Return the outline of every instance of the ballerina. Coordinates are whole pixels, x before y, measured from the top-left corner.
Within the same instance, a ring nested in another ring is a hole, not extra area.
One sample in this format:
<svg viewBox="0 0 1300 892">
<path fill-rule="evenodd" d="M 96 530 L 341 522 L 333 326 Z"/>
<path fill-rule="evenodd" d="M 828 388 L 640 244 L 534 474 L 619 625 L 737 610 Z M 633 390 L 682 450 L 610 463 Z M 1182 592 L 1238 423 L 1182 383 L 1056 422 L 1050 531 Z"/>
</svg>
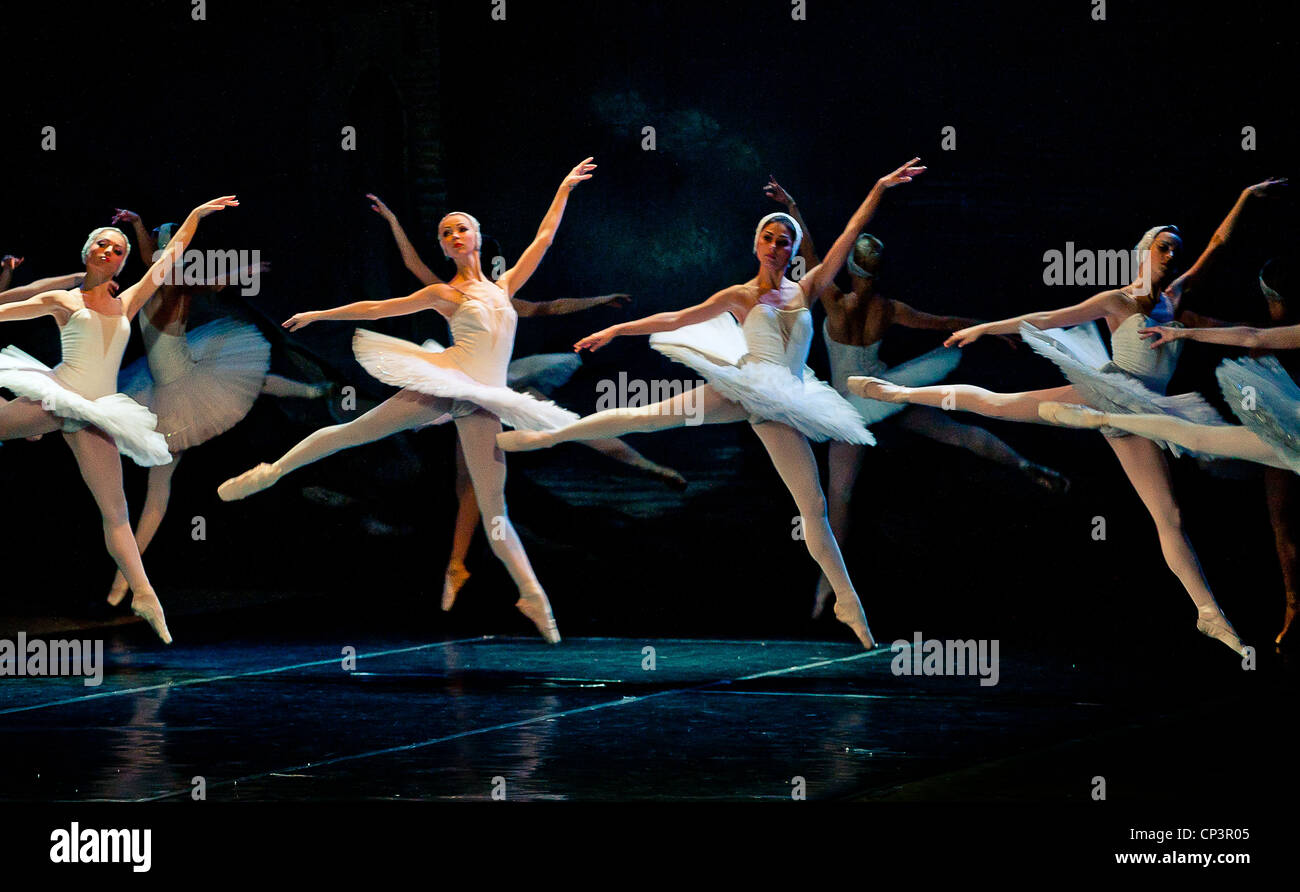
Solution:
<svg viewBox="0 0 1300 892">
<path fill-rule="evenodd" d="M 244 281 L 247 275 L 259 275 L 269 270 L 269 264 L 263 263 L 197 284 L 162 284 L 138 316 L 147 355 L 119 373 L 119 389 L 154 412 L 158 418 L 157 430 L 165 436 L 173 461 L 149 468 L 146 498 L 134 532 L 138 549 L 142 555 L 153 540 L 168 510 L 174 476 L 185 451 L 225 432 L 244 419 L 260 394 L 288 397 L 313 398 L 328 394 L 328 387 L 315 386 L 269 374 L 271 346 L 253 325 L 223 318 L 187 332 L 191 305 L 196 290 L 222 291 L 230 281 Z M 111 222 L 128 222 L 134 227 L 139 253 L 146 263 L 169 243 L 176 224 L 163 224 L 151 234 L 137 213 L 119 208 Z M 125 576 L 118 570 L 106 599 L 110 605 L 118 605 L 130 590 Z"/>
<path fill-rule="evenodd" d="M 444 577 L 441 610 L 450 611 L 459 592 L 470 577 L 465 561 L 480 519 L 476 496 L 458 439 L 456 446 L 456 468 L 455 489 L 458 504 L 450 555 Z M 572 352 L 531 354 L 511 361 L 507 370 L 507 386 L 540 398 L 548 398 L 575 374 L 582 362 Z M 646 472 L 675 487 L 684 487 L 687 483 L 679 472 L 650 460 L 622 440 L 616 438 L 581 443 L 614 460 Z M 604 305 L 620 306 L 631 297 L 625 294 L 611 294 L 588 298 L 563 298 L 542 302 L 525 301 L 512 296 L 510 302 L 519 317 L 564 315 Z M 408 271 L 427 286 L 444 282 L 421 259 L 396 216 L 377 195 L 366 193 L 372 209 L 388 223 Z M 425 349 L 442 350 L 435 341 L 425 341 Z"/>
<path fill-rule="evenodd" d="M 356 420 L 316 431 L 271 464 L 263 464 L 220 485 L 217 495 L 225 501 L 238 500 L 270 487 L 287 473 L 339 451 L 411 429 L 454 420 L 483 521 L 492 523 L 489 539 L 494 554 L 505 565 L 521 594 L 516 606 L 551 644 L 561 641 L 548 601 L 507 513 L 504 493 L 505 463 L 494 443 L 503 422 L 519 428 L 556 428 L 577 417 L 565 409 L 506 388 L 506 370 L 513 345 L 517 314 L 509 300 L 530 278 L 552 243 L 572 189 L 590 177 L 596 165 L 587 157 L 564 178 L 535 237 L 516 264 L 494 282 L 481 270 L 481 232 L 476 218 L 462 212 L 449 213 L 439 223 L 441 249 L 456 263 L 456 273 L 448 283 L 428 285 L 406 297 L 353 303 L 330 310 L 298 313 L 283 324 L 292 332 L 316 321 L 377 319 L 434 309 L 448 319 L 454 346 L 437 353 L 408 342 L 358 328 L 353 349 L 363 368 L 382 381 L 404 389 Z"/>
<path fill-rule="evenodd" d="M 0 384 L 18 397 L 12 400 L 0 399 L 0 440 L 62 431 L 102 515 L 106 548 L 134 591 L 131 610 L 146 620 L 164 643 L 172 642 L 160 601 L 148 579 L 130 527 L 118 451 L 146 468 L 171 462 L 165 437 L 155 429 L 157 419 L 149 410 L 115 390 L 121 360 L 130 332 L 130 321 L 157 290 L 175 256 L 191 240 L 202 218 L 221 209 L 239 205 L 232 195 L 199 206 L 185 219 L 174 241 L 139 281 L 114 298 L 108 285 L 130 256 L 130 241 L 121 230 L 110 226 L 93 229 L 83 246 L 84 280 L 76 290 L 51 290 L 0 307 L 0 321 L 13 321 L 52 316 L 60 326 L 63 359 L 53 370 L 11 345 L 0 352 Z"/>
<path fill-rule="evenodd" d="M 965 347 L 983 335 L 1019 333 L 1035 351 L 1054 361 L 1071 382 L 1068 386 L 1018 393 L 996 393 L 966 384 L 910 388 L 872 377 L 850 377 L 848 387 L 857 395 L 889 402 L 918 403 L 1015 421 L 1040 422 L 1039 405 L 1044 402 L 1079 403 L 1123 414 L 1155 412 L 1202 424 L 1220 420 L 1213 408 L 1197 394 L 1163 395 L 1178 359 L 1178 350 L 1152 351 L 1145 346 L 1138 330 L 1154 323 L 1171 323 L 1179 315 L 1195 319 L 1195 314 L 1179 311 L 1179 300 L 1189 277 L 1199 274 L 1230 234 L 1244 203 L 1239 199 L 1195 265 L 1181 276 L 1175 276 L 1183 242 L 1175 226 L 1156 226 L 1144 233 L 1135 250 L 1140 260 L 1137 278 L 1125 287 L 1101 292 L 1074 306 L 977 325 L 954 332 L 944 344 Z M 1198 608 L 1197 630 L 1242 654 L 1241 640 L 1218 606 L 1181 522 L 1180 509 L 1173 494 L 1168 463 L 1159 446 L 1181 455 L 1181 447 L 1169 441 L 1136 438 L 1111 426 L 1102 429 L 1123 470 L 1155 522 L 1164 559 Z M 1092 322 L 1104 318 L 1112 333 L 1113 360 L 1109 358 Z M 1079 326 L 1062 331 L 1055 327 Z"/>
<path fill-rule="evenodd" d="M 506 452 L 546 448 L 558 443 L 662 430 L 694 423 L 727 423 L 749 420 L 800 511 L 807 548 L 832 583 L 836 596 L 834 615 L 851 628 L 865 648 L 875 647 L 867 620 L 827 520 L 826 503 L 808 437 L 872 444 L 874 440 L 855 411 L 831 388 L 816 379 L 805 364 L 812 337 L 809 297 L 821 289 L 845 256 L 855 235 L 874 213 L 888 188 L 910 181 L 925 170 L 915 158 L 878 180 L 828 253 L 825 263 L 809 271 L 797 284 L 785 276 L 802 237 L 801 228 L 788 214 L 770 214 L 759 222 L 752 245 L 760 264 L 756 277 L 745 283 L 725 288 L 695 306 L 614 325 L 578 341 L 575 350 L 600 348 L 619 335 L 653 334 L 651 346 L 703 375 L 708 383 L 651 406 L 603 410 L 555 432 L 509 432 L 497 438 Z"/>
<path fill-rule="evenodd" d="M 963 449 L 1016 470 L 1054 494 L 1066 492 L 1070 482 L 1060 473 L 1026 459 L 1002 440 L 984 428 L 958 422 L 939 409 L 923 406 L 905 406 L 864 399 L 849 392 L 846 383 L 851 374 L 888 374 L 889 380 L 914 385 L 935 384 L 954 371 L 961 357 L 958 350 L 942 346 L 891 368 L 878 359 L 882 338 L 890 326 L 948 331 L 980 323 L 977 319 L 929 314 L 878 293 L 884 245 L 868 232 L 858 235 L 845 261 L 852 285 L 848 295 L 840 291 L 831 277 L 821 293 L 810 296 L 813 302 L 820 298 L 827 312 L 822 329 L 830 363 L 832 385 L 860 414 L 868 427 L 887 419 L 902 428 L 932 440 Z M 832 440 L 829 447 L 829 519 L 837 542 L 843 550 L 849 524 L 851 496 L 860 472 L 865 451 L 861 445 Z M 810 233 L 795 202 L 773 177 L 765 188 L 767 195 L 785 207 L 804 232 L 800 252 L 811 268 L 819 263 Z M 819 580 L 812 617 L 821 617 L 832 590 L 824 573 Z"/>
</svg>

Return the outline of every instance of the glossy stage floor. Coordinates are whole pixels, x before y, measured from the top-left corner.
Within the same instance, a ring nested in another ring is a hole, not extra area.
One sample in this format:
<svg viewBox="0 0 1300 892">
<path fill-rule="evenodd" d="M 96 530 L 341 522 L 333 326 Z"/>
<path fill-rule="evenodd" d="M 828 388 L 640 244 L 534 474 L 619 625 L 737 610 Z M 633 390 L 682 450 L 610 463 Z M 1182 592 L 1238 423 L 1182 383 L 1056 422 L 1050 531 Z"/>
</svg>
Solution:
<svg viewBox="0 0 1300 892">
<path fill-rule="evenodd" d="M 6 678 L 0 685 L 0 800 L 56 802 L 185 800 L 202 777 L 209 801 L 515 800 L 787 800 L 799 793 L 821 800 L 1087 802 L 1104 776 L 1110 800 L 1158 803 L 1260 800 L 1294 793 L 1293 745 L 1279 727 L 1294 706 L 1293 674 L 1283 657 L 1263 652 L 1257 672 L 1242 672 L 1234 655 L 1192 634 L 1184 659 L 1171 661 L 1162 642 L 1134 641 L 1129 655 L 1060 648 L 1038 637 L 1001 642 L 998 683 L 983 687 L 976 676 L 895 676 L 889 649 L 866 652 L 848 641 L 572 638 L 553 648 L 529 637 L 498 636 L 420 639 L 357 633 L 321 619 L 292 636 L 256 636 L 254 618 L 282 614 L 268 628 L 288 629 L 292 603 L 174 626 L 182 643 L 166 649 L 152 645 L 138 622 L 74 636 L 105 638 L 107 668 L 102 685 L 88 688 L 75 678 Z M 355 648 L 355 665 L 344 666 L 345 647 Z"/>
</svg>

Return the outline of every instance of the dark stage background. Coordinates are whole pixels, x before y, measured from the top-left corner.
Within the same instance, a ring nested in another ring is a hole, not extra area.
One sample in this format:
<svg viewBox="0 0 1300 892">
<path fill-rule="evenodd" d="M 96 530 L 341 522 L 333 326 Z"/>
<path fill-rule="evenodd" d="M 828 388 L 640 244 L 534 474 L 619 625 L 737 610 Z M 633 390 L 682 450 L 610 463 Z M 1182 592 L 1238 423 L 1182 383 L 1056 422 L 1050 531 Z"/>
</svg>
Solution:
<svg viewBox="0 0 1300 892">
<path fill-rule="evenodd" d="M 195 247 L 258 249 L 273 266 L 256 298 L 221 297 L 207 313 L 234 312 L 273 326 L 296 311 L 414 291 L 386 229 L 362 195 L 374 190 L 393 207 L 427 261 L 439 256 L 431 231 L 446 209 L 470 210 L 513 260 L 528 242 L 564 173 L 589 154 L 601 167 L 572 197 L 557 242 L 520 296 L 531 301 L 625 290 L 633 308 L 521 322 L 515 354 L 557 350 L 620 318 L 683 306 L 753 275 L 752 226 L 775 207 L 761 192 L 769 172 L 793 193 L 824 250 L 877 177 L 917 154 L 931 167 L 919 181 L 892 191 L 869 228 L 887 243 L 886 293 L 926 310 L 993 318 L 1075 302 L 1098 289 L 1042 285 L 1044 250 L 1129 248 L 1150 225 L 1178 223 L 1194 257 L 1244 186 L 1288 172 L 1297 155 L 1293 78 L 1296 41 L 1267 4 L 1109 4 L 1107 21 L 1092 21 L 1090 3 L 906 4 L 809 2 L 807 21 L 792 21 L 786 0 L 676 4 L 510 1 L 504 23 L 483 3 L 212 3 L 199 23 L 185 2 L 139 2 L 77 14 L 45 4 L 7 11 L 4 164 L 7 212 L 0 219 L 0 252 L 26 256 L 15 283 L 75 270 L 85 232 L 127 206 L 156 226 L 219 194 L 238 193 L 242 207 L 206 219 Z M 847 557 L 877 636 L 1037 636 L 1119 654 L 1144 636 L 1226 660 L 1226 650 L 1193 634 L 1193 609 L 1160 558 L 1153 526 L 1098 435 L 983 421 L 1022 452 L 1073 477 L 1072 493 L 1056 499 L 975 457 L 880 426 L 857 489 Z M 331 420 L 324 407 L 263 399 L 240 426 L 184 458 L 168 520 L 145 559 L 178 636 L 203 637 L 206 612 L 300 596 L 300 610 L 260 615 L 283 631 L 325 604 L 423 635 L 528 630 L 509 608 L 515 593 L 480 535 L 469 560 L 474 575 L 451 617 L 436 610 L 454 512 L 451 427 L 402 436 L 323 461 L 245 503 L 220 504 L 215 486 Z M 842 636 L 842 626 L 807 621 L 817 570 L 790 530 L 795 507 L 745 424 L 629 438 L 646 455 L 679 468 L 693 484 L 679 495 L 575 445 L 510 459 L 509 505 L 565 635 Z M 92 501 L 59 437 L 0 446 L 5 558 L 0 615 L 102 619 L 111 570 Z M 1270 642 L 1281 619 L 1282 591 L 1257 468 L 1224 479 L 1180 459 L 1174 473 L 1187 524 L 1217 595 L 1248 643 Z M 1255 272 L 1266 258 L 1295 252 L 1295 204 L 1286 196 L 1253 206 L 1215 273 L 1184 305 L 1219 317 L 1264 321 Z M 335 375 L 373 401 L 389 393 L 350 358 L 351 324 L 322 324 L 276 342 L 274 372 Z M 689 377 L 631 337 L 593 355 L 556 400 L 586 413 L 603 377 Z M 952 379 L 1006 390 L 1061 384 L 1057 370 L 1026 350 L 979 342 Z M 55 363 L 58 332 L 50 320 L 4 325 L 0 339 Z M 1172 389 L 1216 392 L 1211 371 L 1224 352 L 1191 344 Z M 401 337 L 446 337 L 445 323 L 432 312 L 372 325 Z M 892 331 L 884 355 L 898 361 L 936 345 L 939 338 Z M 144 472 L 127 465 L 128 497 L 143 500 Z M 340 128 L 357 127 L 356 151 L 342 151 Z M 956 127 L 956 151 L 939 149 L 943 127 Z M 57 150 L 40 149 L 45 125 L 57 128 Z M 656 127 L 657 150 L 641 149 L 644 125 Z M 1242 127 L 1256 128 L 1257 149 L 1242 150 Z M 207 540 L 190 538 L 195 516 L 206 518 Z M 1106 541 L 1091 538 L 1096 516 L 1107 519 Z M 820 343 L 810 363 L 828 373 Z"/>
</svg>

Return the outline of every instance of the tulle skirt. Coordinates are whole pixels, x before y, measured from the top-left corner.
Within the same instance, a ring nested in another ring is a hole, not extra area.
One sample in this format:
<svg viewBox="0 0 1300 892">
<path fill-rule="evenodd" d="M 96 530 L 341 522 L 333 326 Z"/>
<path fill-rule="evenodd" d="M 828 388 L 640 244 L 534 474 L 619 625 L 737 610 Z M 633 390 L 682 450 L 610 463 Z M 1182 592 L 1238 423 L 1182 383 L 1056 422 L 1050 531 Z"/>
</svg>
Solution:
<svg viewBox="0 0 1300 892">
<path fill-rule="evenodd" d="M 155 382 L 146 359 L 141 359 L 123 371 L 118 381 L 122 391 L 150 408 L 158 416 L 158 430 L 165 435 L 171 451 L 178 452 L 200 444 L 228 430 L 244 418 L 259 395 L 269 369 L 271 346 L 254 326 L 223 318 L 187 333 L 188 365 L 180 358 L 181 372 L 164 383 Z"/>
<path fill-rule="evenodd" d="M 67 387 L 54 376 L 50 368 L 18 348 L 10 346 L 0 350 L 0 386 L 9 390 L 19 397 L 39 402 L 45 410 L 65 420 L 62 429 L 70 433 L 92 425 L 112 437 L 120 452 L 139 465 L 146 467 L 169 464 L 172 459 L 165 437 L 156 430 L 157 418 L 149 409 L 122 393 L 116 393 L 92 400 Z"/>
<path fill-rule="evenodd" d="M 1090 407 L 1114 414 L 1165 414 L 1203 425 L 1225 425 L 1216 410 L 1197 393 L 1168 396 L 1157 393 L 1137 378 L 1111 361 L 1094 325 L 1083 325 L 1068 329 L 1039 330 L 1027 324 L 1021 324 L 1020 334 L 1033 350 L 1056 364 Z M 1155 442 L 1176 456 L 1188 452 L 1175 444 L 1153 438 Z M 1130 436 L 1126 432 L 1103 426 L 1102 433 L 1110 437 Z"/>
<path fill-rule="evenodd" d="M 733 332 L 740 332 L 737 326 L 717 324 L 711 321 L 654 335 L 650 342 L 654 349 L 698 373 L 723 396 L 741 405 L 749 413 L 751 422 L 776 421 L 795 428 L 814 441 L 835 440 L 862 445 L 875 445 L 875 439 L 854 407 L 804 365 L 800 377 L 784 365 L 736 353 L 744 348 L 744 342 L 734 343 Z"/>
<path fill-rule="evenodd" d="M 1247 358 L 1224 361 L 1216 371 L 1222 392 L 1232 411 L 1242 423 L 1270 446 L 1292 471 L 1300 473 L 1300 389 L 1274 356 L 1259 359 Z"/>
<path fill-rule="evenodd" d="M 498 416 L 503 424 L 519 429 L 542 431 L 556 430 L 578 420 L 578 415 L 549 401 L 543 401 L 503 386 L 486 385 L 458 370 L 435 365 L 424 358 L 435 356 L 442 351 L 441 345 L 431 341 L 422 346 L 397 338 L 358 328 L 353 339 L 354 355 L 368 373 L 388 384 L 455 401 L 451 412 L 452 418 L 482 408 Z"/>
</svg>

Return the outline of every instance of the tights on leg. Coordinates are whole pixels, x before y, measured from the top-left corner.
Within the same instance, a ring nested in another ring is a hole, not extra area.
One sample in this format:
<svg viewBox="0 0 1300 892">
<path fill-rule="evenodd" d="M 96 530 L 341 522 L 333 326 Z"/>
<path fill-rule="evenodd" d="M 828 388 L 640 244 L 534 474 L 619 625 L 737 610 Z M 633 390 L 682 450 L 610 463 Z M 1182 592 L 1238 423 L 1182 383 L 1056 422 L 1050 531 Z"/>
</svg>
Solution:
<svg viewBox="0 0 1300 892">
<path fill-rule="evenodd" d="M 518 535 L 508 515 L 504 493 L 506 474 L 505 455 L 496 447 L 496 436 L 502 431 L 500 420 L 495 416 L 481 410 L 455 420 L 466 466 L 492 551 L 505 566 L 521 594 L 541 593 L 542 589 L 534 573 Z"/>
<path fill-rule="evenodd" d="M 464 448 L 458 436 L 455 451 L 456 473 L 455 482 L 455 491 L 458 504 L 448 569 L 449 574 L 453 569 L 462 570 L 480 515 L 474 484 L 471 480 L 464 455 Z"/>
<path fill-rule="evenodd" d="M 398 432 L 438 420 L 450 411 L 452 403 L 449 399 L 428 396 L 409 390 L 403 390 L 353 421 L 320 429 L 314 432 L 294 446 L 272 465 L 280 476 L 343 450 L 379 440 Z"/>
<path fill-rule="evenodd" d="M 1197 607 L 1219 609 L 1194 551 L 1182 525 L 1181 512 L 1172 492 L 1171 476 L 1165 455 L 1154 442 L 1138 437 L 1107 438 L 1107 442 L 1116 454 L 1126 475 L 1156 524 L 1162 553 L 1168 566 L 1182 584 Z"/>
<path fill-rule="evenodd" d="M 834 539 L 842 552 L 847 537 L 853 492 L 859 475 L 866 448 L 860 445 L 832 441 L 829 447 L 828 518 Z M 819 617 L 833 588 L 824 572 L 819 579 L 813 617 Z"/>
<path fill-rule="evenodd" d="M 1294 521 L 1297 505 L 1297 496 L 1300 492 L 1300 484 L 1294 472 L 1271 468 L 1265 471 L 1265 487 L 1270 518 L 1274 533 L 1276 550 L 1286 593 L 1286 609 L 1283 632 L 1276 638 L 1278 644 L 1289 634 L 1290 619 L 1296 611 L 1300 569 Z"/>
<path fill-rule="evenodd" d="M 173 476 L 183 456 L 183 452 L 173 453 L 171 462 L 166 465 L 156 466 L 149 469 L 146 499 L 136 526 L 135 538 L 138 552 L 143 555 L 155 536 L 166 514 L 170 499 Z M 119 570 L 115 575 L 109 597 L 111 603 L 117 604 L 129 589 L 125 576 Z"/>
<path fill-rule="evenodd" d="M 740 405 L 725 398 L 711 386 L 706 384 L 664 401 L 644 407 L 609 409 L 583 418 L 557 431 L 541 433 L 531 433 L 527 435 L 534 447 L 551 446 L 562 442 L 610 439 L 630 433 L 659 431 L 691 424 L 725 423 L 743 420 L 749 415 Z"/>
<path fill-rule="evenodd" d="M 62 419 L 43 409 L 39 402 L 25 399 L 8 400 L 0 396 L 0 441 L 39 436 L 59 430 L 62 425 Z"/>
<path fill-rule="evenodd" d="M 1072 385 L 1035 391 L 1015 393 L 998 393 L 971 385 L 957 384 L 909 388 L 899 388 L 901 399 L 895 401 L 928 406 L 946 410 L 967 411 L 989 417 L 1025 422 L 1043 423 L 1038 414 L 1038 406 L 1041 402 L 1050 401 L 1082 403 L 1082 399 Z"/>
<path fill-rule="evenodd" d="M 1247 428 L 1235 425 L 1201 425 L 1176 417 L 1153 414 L 1107 414 L 1106 424 L 1140 436 L 1167 441 L 1202 454 L 1247 460 L 1279 468 L 1287 467 L 1268 444 Z"/>
<path fill-rule="evenodd" d="M 275 375 L 268 374 L 265 378 L 261 390 L 262 394 L 276 397 L 301 398 L 316 398 L 329 391 L 323 386 L 312 385 Z"/>
<path fill-rule="evenodd" d="M 821 487 L 816 462 L 807 439 L 797 430 L 778 422 L 762 422 L 751 425 L 767 451 L 778 473 L 793 497 L 801 517 L 806 547 L 829 581 L 839 601 L 852 605 L 859 602 L 848 573 L 840 549 L 835 540 L 827 516 L 826 500 Z"/>
<path fill-rule="evenodd" d="M 1002 440 L 984 428 L 956 421 L 947 414 L 931 407 L 918 405 L 905 410 L 897 416 L 896 422 L 899 426 L 932 440 L 968 451 L 980 457 L 996 463 L 1016 468 L 1025 464 L 1027 460 Z"/>
<path fill-rule="evenodd" d="M 94 497 L 101 514 L 106 548 L 138 598 L 157 598 L 146 576 L 139 551 L 130 526 L 126 499 L 123 491 L 121 461 L 118 449 L 110 437 L 95 428 L 86 428 L 76 432 L 63 434 L 73 452 L 84 480 Z"/>
</svg>

